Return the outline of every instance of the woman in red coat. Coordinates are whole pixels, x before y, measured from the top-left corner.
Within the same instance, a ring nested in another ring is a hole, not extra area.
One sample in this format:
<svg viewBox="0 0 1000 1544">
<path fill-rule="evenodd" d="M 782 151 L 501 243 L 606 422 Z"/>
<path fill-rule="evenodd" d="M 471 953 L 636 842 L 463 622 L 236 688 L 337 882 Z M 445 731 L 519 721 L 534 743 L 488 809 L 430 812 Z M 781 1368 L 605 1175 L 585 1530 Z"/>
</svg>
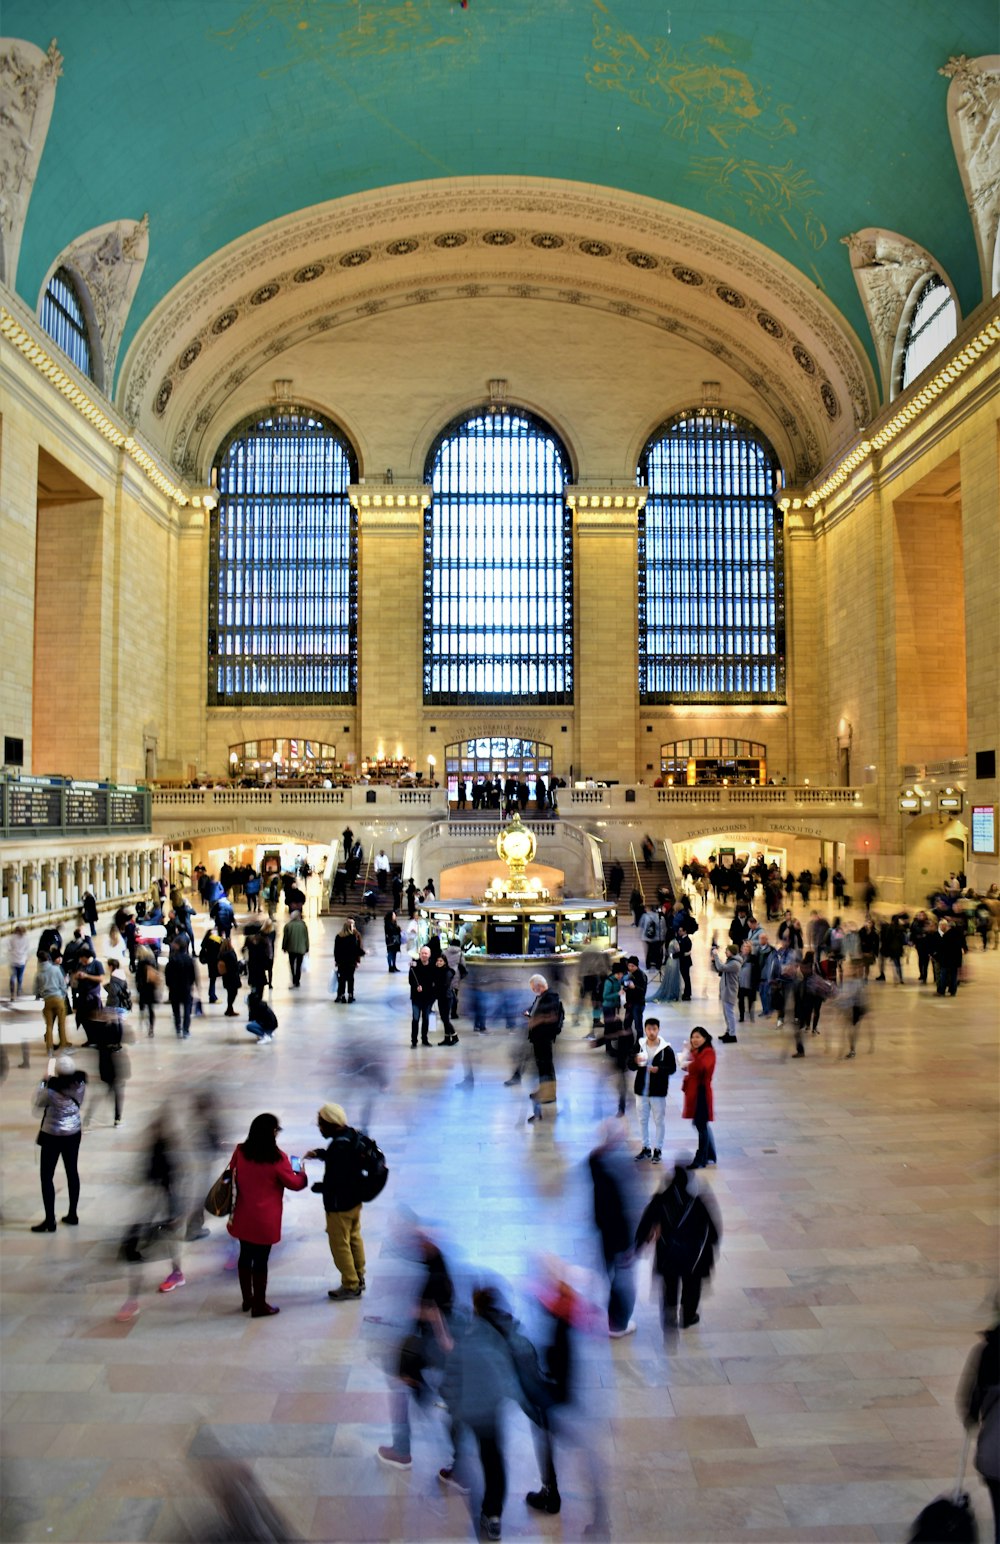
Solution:
<svg viewBox="0 0 1000 1544">
<path fill-rule="evenodd" d="M 698 1135 L 698 1147 L 694 1160 L 688 1168 L 697 1169 L 718 1161 L 713 1137 L 709 1128 L 714 1116 L 712 1082 L 716 1061 L 711 1035 L 700 1025 L 692 1029 L 689 1040 L 690 1050 L 683 1085 L 683 1117 L 692 1120 Z"/>
<path fill-rule="evenodd" d="M 238 1271 L 243 1298 L 243 1310 L 255 1318 L 277 1314 L 280 1310 L 266 1302 L 268 1263 L 271 1246 L 280 1240 L 284 1189 L 300 1191 L 308 1186 L 305 1170 L 296 1171 L 285 1153 L 277 1147 L 276 1137 L 281 1128 L 275 1114 L 263 1113 L 252 1121 L 246 1141 L 237 1146 L 230 1161 L 237 1199 L 227 1230 L 241 1242 Z"/>
</svg>

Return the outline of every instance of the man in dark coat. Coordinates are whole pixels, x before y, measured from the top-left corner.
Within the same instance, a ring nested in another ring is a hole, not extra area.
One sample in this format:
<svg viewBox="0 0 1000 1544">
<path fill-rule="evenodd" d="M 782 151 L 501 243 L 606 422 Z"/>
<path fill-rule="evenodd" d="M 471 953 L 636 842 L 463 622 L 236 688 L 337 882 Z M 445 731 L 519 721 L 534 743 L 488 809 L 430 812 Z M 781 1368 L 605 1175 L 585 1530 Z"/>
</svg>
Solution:
<svg viewBox="0 0 1000 1544">
<path fill-rule="evenodd" d="M 687 1328 L 699 1322 L 698 1308 L 703 1284 L 714 1268 L 716 1250 L 721 1239 L 721 1224 L 712 1196 L 699 1194 L 683 1162 L 679 1162 L 668 1185 L 652 1198 L 642 1215 L 635 1236 L 637 1249 L 655 1241 L 655 1268 L 663 1283 L 662 1319 L 665 1336 L 677 1327 L 678 1295 L 680 1299 L 682 1328 Z"/>
</svg>

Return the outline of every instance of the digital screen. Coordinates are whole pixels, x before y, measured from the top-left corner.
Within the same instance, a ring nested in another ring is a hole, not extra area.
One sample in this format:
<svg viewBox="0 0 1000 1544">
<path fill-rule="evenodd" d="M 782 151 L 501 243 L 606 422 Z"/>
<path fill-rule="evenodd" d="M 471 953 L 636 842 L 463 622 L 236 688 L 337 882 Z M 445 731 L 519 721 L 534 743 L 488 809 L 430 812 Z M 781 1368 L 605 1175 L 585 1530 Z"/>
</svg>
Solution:
<svg viewBox="0 0 1000 1544">
<path fill-rule="evenodd" d="M 522 924 L 520 919 L 501 921 L 489 919 L 487 926 L 487 953 L 499 955 L 522 955 Z"/>
<path fill-rule="evenodd" d="M 61 793 L 59 788 L 38 784 L 11 782 L 7 788 L 9 826 L 21 828 L 40 827 L 58 827 L 61 822 Z"/>
<path fill-rule="evenodd" d="M 107 792 L 101 789 L 72 786 L 66 791 L 66 824 L 74 826 L 103 826 L 107 824 Z"/>
<path fill-rule="evenodd" d="M 971 826 L 972 852 L 976 854 L 992 855 L 997 852 L 996 827 L 996 808 L 993 804 L 983 806 L 973 806 Z"/>
<path fill-rule="evenodd" d="M 110 824 L 117 825 L 143 826 L 145 818 L 145 800 L 143 794 L 137 791 L 111 790 L 108 795 Z"/>
<path fill-rule="evenodd" d="M 556 953 L 556 923 L 554 917 L 550 922 L 530 921 L 528 933 L 528 953 L 532 955 L 550 955 Z"/>
</svg>

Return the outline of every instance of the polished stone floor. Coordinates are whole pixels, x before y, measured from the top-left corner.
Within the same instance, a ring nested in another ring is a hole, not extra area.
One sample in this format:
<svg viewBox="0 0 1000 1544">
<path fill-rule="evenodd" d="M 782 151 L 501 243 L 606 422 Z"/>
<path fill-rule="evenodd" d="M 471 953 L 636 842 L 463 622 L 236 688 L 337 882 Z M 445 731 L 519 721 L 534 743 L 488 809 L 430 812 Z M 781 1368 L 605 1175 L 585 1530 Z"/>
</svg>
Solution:
<svg viewBox="0 0 1000 1544">
<path fill-rule="evenodd" d="M 476 1037 L 461 1018 L 459 1048 L 409 1051 L 405 975 L 388 976 L 373 931 L 353 1008 L 329 1001 L 332 929 L 320 923 L 301 992 L 289 991 L 284 960 L 277 963 L 274 1005 L 282 1025 L 273 1047 L 259 1047 L 215 1006 L 178 1042 L 162 1008 L 155 1038 L 134 1044 L 124 1126 L 115 1131 L 104 1107 L 83 1139 L 81 1227 L 38 1237 L 27 1230 L 40 1216 L 32 1089 L 45 1064 L 39 1035 L 28 1072 L 12 1056 L 3 1102 L 2 1539 L 16 1541 L 182 1540 L 205 1537 L 206 1485 L 234 1458 L 242 1459 L 298 1537 L 313 1541 L 471 1538 L 469 1507 L 435 1480 L 449 1453 L 440 1409 L 416 1420 L 413 1471 L 404 1477 L 378 1464 L 374 1450 L 389 1437 L 379 1318 L 392 1318 L 393 1240 L 401 1202 L 423 1217 L 470 1272 L 499 1273 L 520 1305 L 543 1253 L 575 1262 L 583 1288 L 601 1298 L 584 1166 L 601 1118 L 615 1109 L 602 1058 L 570 1022 L 558 1045 L 559 1117 L 531 1127 L 523 1091 L 503 1087 L 512 1043 L 501 1027 Z M 788 1059 L 772 1025 L 746 1026 L 738 1046 L 720 1046 L 715 1098 L 719 1167 L 707 1174 L 726 1228 L 720 1262 L 697 1325 L 665 1355 L 646 1261 L 641 1268 L 637 1334 L 618 1342 L 590 1333 L 581 1345 L 580 1427 L 603 1468 L 615 1541 L 902 1541 L 916 1513 L 952 1481 L 962 1438 L 953 1398 L 964 1361 L 988 1315 L 997 1284 L 999 955 L 976 950 L 956 1001 L 912 984 L 873 986 L 873 1052 L 865 1034 L 856 1061 L 840 1060 L 838 1015 L 829 1008 L 804 1060 Z M 382 1053 L 389 1080 L 370 1121 L 393 1170 L 386 1193 L 363 1214 L 370 1289 L 362 1303 L 329 1304 L 332 1273 L 319 1198 L 307 1192 L 286 1198 L 284 1241 L 273 1251 L 270 1295 L 281 1316 L 256 1322 L 242 1315 L 223 1223 L 185 1253 L 186 1286 L 166 1296 L 155 1291 L 167 1265 L 148 1263 L 139 1318 L 116 1322 L 128 1285 L 114 1247 L 138 1200 L 134 1181 L 152 1114 L 166 1100 L 180 1114 L 198 1086 L 218 1094 L 230 1141 L 264 1108 L 280 1114 L 286 1151 L 301 1153 L 314 1143 L 317 1105 L 334 1098 L 356 1119 L 367 1096 L 357 1072 L 359 1046 Z M 513 1409 L 507 1422 L 510 1489 L 502 1523 L 506 1539 L 578 1540 L 590 1513 L 582 1449 L 562 1457 L 562 1514 L 539 1519 L 522 1500 L 538 1479 L 527 1421 Z M 722 1027 L 702 930 L 696 943 L 695 1003 L 662 1014 L 675 1048 L 695 1021 Z M 667 1153 L 689 1147 L 676 1084 L 668 1101 Z M 975 1475 L 970 1490 L 985 1526 L 986 1496 Z M 645 1166 L 640 1183 L 651 1191 L 659 1174 Z"/>
</svg>

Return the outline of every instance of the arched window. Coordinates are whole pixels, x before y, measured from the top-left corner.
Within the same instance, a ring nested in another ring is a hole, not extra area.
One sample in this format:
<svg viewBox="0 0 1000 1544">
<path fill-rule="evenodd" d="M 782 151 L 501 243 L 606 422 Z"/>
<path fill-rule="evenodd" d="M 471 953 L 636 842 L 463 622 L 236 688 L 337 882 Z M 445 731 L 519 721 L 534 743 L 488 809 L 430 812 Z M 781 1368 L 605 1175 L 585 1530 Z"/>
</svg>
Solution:
<svg viewBox="0 0 1000 1544">
<path fill-rule="evenodd" d="M 661 426 L 647 443 L 639 466 L 639 482 L 648 485 L 648 498 L 639 520 L 639 689 L 641 703 L 784 702 L 785 687 L 782 519 L 774 498 L 779 465 L 769 445 L 752 425 L 726 411 L 692 411 L 683 414 Z"/>
<path fill-rule="evenodd" d="M 335 426 L 307 408 L 290 407 L 253 415 L 238 426 L 222 444 L 214 466 L 220 504 L 212 514 L 209 571 L 209 704 L 329 704 L 355 702 L 357 669 L 357 522 L 348 497 L 348 486 L 357 473 L 353 450 Z"/>
<path fill-rule="evenodd" d="M 40 315 L 41 326 L 80 370 L 92 380 L 96 380 L 95 363 L 90 331 L 77 282 L 66 268 L 58 268 L 48 282 L 41 302 Z"/>
<path fill-rule="evenodd" d="M 958 322 L 956 306 L 950 291 L 937 274 L 928 277 L 920 292 L 909 319 L 902 350 L 901 389 L 905 389 L 956 337 Z"/>
<path fill-rule="evenodd" d="M 439 436 L 429 456 L 425 477 L 434 490 L 425 518 L 424 597 L 424 702 L 431 704 L 559 704 L 573 701 L 572 553 L 571 516 L 562 494 L 569 475 L 569 457 L 553 430 L 521 409 L 489 408 L 455 421 Z"/>
</svg>

